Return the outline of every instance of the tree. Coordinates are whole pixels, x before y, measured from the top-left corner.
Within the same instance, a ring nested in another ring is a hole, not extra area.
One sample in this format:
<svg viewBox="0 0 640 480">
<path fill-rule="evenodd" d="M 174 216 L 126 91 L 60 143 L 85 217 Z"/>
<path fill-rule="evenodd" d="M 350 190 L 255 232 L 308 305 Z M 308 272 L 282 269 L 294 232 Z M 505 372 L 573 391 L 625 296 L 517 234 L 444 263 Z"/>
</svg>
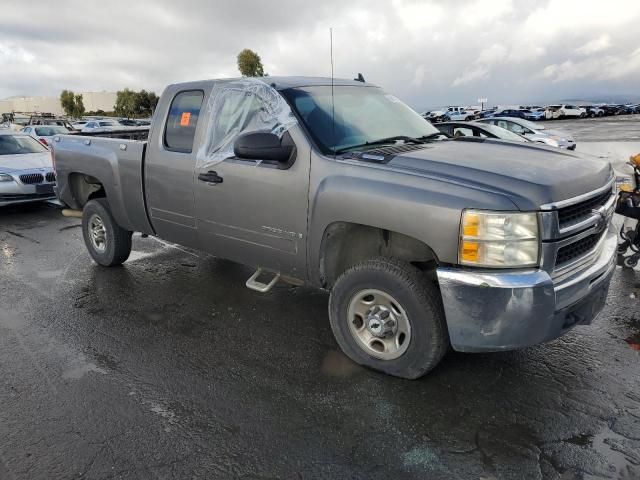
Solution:
<svg viewBox="0 0 640 480">
<path fill-rule="evenodd" d="M 76 94 L 74 97 L 74 102 L 73 117 L 76 118 L 81 118 L 84 114 L 85 112 L 85 108 L 83 102 L 83 95 L 81 94 Z"/>
<path fill-rule="evenodd" d="M 75 112 L 75 97 L 73 92 L 68 90 L 63 90 L 60 95 L 60 103 L 62 108 L 67 116 L 73 116 Z"/>
<path fill-rule="evenodd" d="M 129 118 L 132 117 L 138 117 L 151 116 L 157 105 L 159 98 L 154 92 L 148 92 L 144 89 L 138 92 L 126 88 L 122 91 L 118 91 L 114 108 L 116 115 Z"/>
<path fill-rule="evenodd" d="M 126 88 L 122 91 L 118 91 L 116 95 L 116 103 L 114 109 L 117 115 L 128 118 L 132 117 L 135 114 L 137 101 L 137 93 Z"/>
<path fill-rule="evenodd" d="M 255 77 L 266 76 L 268 75 L 264 71 L 260 56 L 255 52 L 249 49 L 244 49 L 237 55 L 237 63 L 240 73 L 245 77 Z"/>
<path fill-rule="evenodd" d="M 157 95 L 153 92 L 148 92 L 143 89 L 136 94 L 136 113 L 141 116 L 152 116 L 155 109 L 159 99 Z"/>
</svg>

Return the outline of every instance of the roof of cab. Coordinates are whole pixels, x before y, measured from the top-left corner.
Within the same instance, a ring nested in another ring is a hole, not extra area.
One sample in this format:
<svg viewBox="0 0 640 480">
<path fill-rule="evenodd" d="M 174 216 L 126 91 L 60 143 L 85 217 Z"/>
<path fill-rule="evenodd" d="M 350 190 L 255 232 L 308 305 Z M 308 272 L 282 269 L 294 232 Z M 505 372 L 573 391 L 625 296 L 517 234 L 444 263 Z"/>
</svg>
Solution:
<svg viewBox="0 0 640 480">
<path fill-rule="evenodd" d="M 293 76 L 268 76 L 266 77 L 243 77 L 205 80 L 171 84 L 169 86 L 172 90 L 186 88 L 200 88 L 211 82 L 216 83 L 224 83 L 234 81 L 251 79 L 261 81 L 268 85 L 272 86 L 277 90 L 284 90 L 290 88 L 314 86 L 330 86 L 332 83 L 331 77 L 315 77 Z M 334 78 L 333 83 L 334 86 L 356 86 L 377 87 L 370 83 L 353 80 Z"/>
<path fill-rule="evenodd" d="M 272 77 L 261 77 L 258 79 L 272 86 L 277 90 L 284 90 L 290 88 L 314 86 L 330 86 L 332 83 L 331 77 L 315 77 L 293 76 L 274 76 Z M 369 83 L 356 80 L 352 80 L 337 78 L 333 78 L 333 85 L 336 86 L 362 86 L 375 87 L 375 85 Z"/>
</svg>

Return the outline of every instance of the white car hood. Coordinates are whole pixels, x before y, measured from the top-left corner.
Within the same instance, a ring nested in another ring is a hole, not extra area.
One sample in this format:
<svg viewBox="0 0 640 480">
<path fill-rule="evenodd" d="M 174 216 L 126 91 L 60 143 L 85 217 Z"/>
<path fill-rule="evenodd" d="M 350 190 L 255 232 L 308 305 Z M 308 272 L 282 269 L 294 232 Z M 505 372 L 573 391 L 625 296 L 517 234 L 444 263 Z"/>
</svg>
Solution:
<svg viewBox="0 0 640 480">
<path fill-rule="evenodd" d="M 25 170 L 42 168 L 47 169 L 52 169 L 53 167 L 50 152 L 43 152 L 41 153 L 22 154 L 14 155 L 0 155 L 0 173 L 6 173 L 17 172 Z"/>
<path fill-rule="evenodd" d="M 552 136 L 564 138 L 568 139 L 572 139 L 572 136 L 566 133 L 566 132 L 550 129 L 546 129 L 541 131 L 540 132 L 540 133 Z"/>
</svg>

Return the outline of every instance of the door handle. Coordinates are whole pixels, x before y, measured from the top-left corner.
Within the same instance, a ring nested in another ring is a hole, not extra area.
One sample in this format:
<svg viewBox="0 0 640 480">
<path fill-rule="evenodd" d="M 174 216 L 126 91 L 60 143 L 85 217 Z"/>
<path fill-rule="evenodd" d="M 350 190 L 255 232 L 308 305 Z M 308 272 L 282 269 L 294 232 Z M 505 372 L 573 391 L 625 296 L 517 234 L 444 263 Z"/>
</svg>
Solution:
<svg viewBox="0 0 640 480">
<path fill-rule="evenodd" d="M 218 172 L 213 171 L 209 171 L 206 173 L 202 173 L 198 175 L 198 179 L 205 182 L 210 183 L 218 184 L 219 183 L 223 183 L 223 178 L 216 173 Z"/>
</svg>

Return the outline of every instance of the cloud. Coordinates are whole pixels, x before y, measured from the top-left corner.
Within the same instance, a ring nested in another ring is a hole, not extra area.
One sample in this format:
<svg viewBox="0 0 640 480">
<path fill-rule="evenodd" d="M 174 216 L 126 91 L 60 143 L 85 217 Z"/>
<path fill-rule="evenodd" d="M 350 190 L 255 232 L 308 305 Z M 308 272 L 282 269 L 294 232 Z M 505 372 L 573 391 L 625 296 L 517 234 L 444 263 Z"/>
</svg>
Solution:
<svg viewBox="0 0 640 480">
<path fill-rule="evenodd" d="M 594 54 L 608 49 L 612 46 L 610 36 L 607 34 L 602 34 L 602 35 L 586 43 L 574 51 L 580 55 L 589 55 Z"/>
<path fill-rule="evenodd" d="M 237 76 L 236 54 L 245 47 L 258 51 L 270 75 L 311 75 L 326 76 L 330 74 L 329 28 L 333 26 L 335 75 L 352 79 L 358 72 L 417 108 L 475 101 L 479 93 L 498 103 L 553 100 L 574 90 L 589 91 L 636 92 L 640 71 L 633 53 L 639 43 L 640 3 L 635 0 L 610 0 L 606 3 L 571 0 L 458 0 L 449 3 L 436 0 L 326 0 L 322 2 L 225 0 L 213 2 L 205 0 L 155 0 L 151 3 L 114 0 L 107 2 L 42 2 L 35 8 L 20 0 L 3 0 L 0 18 L 0 98 L 20 94 L 57 96 L 62 89 L 86 90 L 150 89 L 160 93 L 167 83 L 196 79 Z M 604 65 L 608 72 L 599 71 L 597 64 Z"/>
<path fill-rule="evenodd" d="M 483 79 L 488 78 L 489 74 L 489 69 L 484 66 L 479 65 L 467 70 L 461 75 L 455 78 L 451 85 L 454 87 L 471 83 L 475 81 Z"/>
</svg>

